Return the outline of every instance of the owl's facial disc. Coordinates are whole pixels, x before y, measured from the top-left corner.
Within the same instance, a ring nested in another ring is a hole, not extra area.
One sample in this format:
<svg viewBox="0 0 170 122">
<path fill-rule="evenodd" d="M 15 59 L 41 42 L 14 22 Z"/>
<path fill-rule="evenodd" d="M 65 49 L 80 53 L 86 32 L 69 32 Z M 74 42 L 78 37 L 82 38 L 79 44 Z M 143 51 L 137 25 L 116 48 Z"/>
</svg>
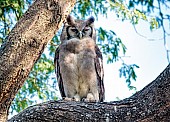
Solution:
<svg viewBox="0 0 170 122">
<path fill-rule="evenodd" d="M 91 26 L 85 26 L 82 31 L 85 37 L 92 37 L 92 35 L 93 31 Z"/>
<path fill-rule="evenodd" d="M 85 37 L 92 37 L 92 28 L 89 26 L 85 26 L 84 28 L 79 31 L 78 30 L 78 35 L 79 39 L 81 39 Z"/>
<path fill-rule="evenodd" d="M 67 34 L 67 39 L 76 38 L 81 39 L 85 37 L 89 37 L 94 38 L 92 37 L 93 33 L 93 29 L 94 17 L 90 17 L 90 18 L 84 21 L 85 20 L 76 20 L 71 16 L 69 15 L 67 18 L 67 26 L 66 30 Z"/>
<path fill-rule="evenodd" d="M 68 34 L 67 32 L 69 39 L 73 38 L 77 38 L 81 39 L 85 37 L 92 37 L 92 31 L 93 31 L 91 26 L 85 26 L 84 28 L 80 29 L 78 29 L 74 26 L 69 26 L 68 31 L 67 30 Z"/>
<path fill-rule="evenodd" d="M 77 37 L 79 32 L 77 28 L 74 26 L 68 26 L 67 29 L 67 35 L 68 39 L 75 38 Z"/>
</svg>

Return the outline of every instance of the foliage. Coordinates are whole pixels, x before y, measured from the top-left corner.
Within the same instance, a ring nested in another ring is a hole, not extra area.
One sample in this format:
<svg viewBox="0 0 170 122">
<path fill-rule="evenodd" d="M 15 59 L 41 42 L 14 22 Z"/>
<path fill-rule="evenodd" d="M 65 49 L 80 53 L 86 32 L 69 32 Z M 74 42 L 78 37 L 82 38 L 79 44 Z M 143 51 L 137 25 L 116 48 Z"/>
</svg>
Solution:
<svg viewBox="0 0 170 122">
<path fill-rule="evenodd" d="M 134 68 L 138 68 L 140 67 L 135 64 L 128 65 L 124 63 L 122 63 L 122 66 L 119 71 L 120 71 L 120 77 L 124 76 L 126 79 L 126 83 L 127 83 L 130 90 L 135 89 L 136 91 L 136 88 L 135 87 L 131 85 L 131 80 L 135 80 L 135 82 L 137 77 L 135 72 L 134 69 Z"/>
<path fill-rule="evenodd" d="M 112 30 L 108 31 L 105 30 L 100 27 L 98 30 L 98 42 L 100 42 L 99 46 L 101 47 L 103 54 L 107 55 L 108 59 L 107 62 L 109 63 L 113 63 L 114 61 L 118 61 L 120 57 L 119 56 L 120 51 L 121 49 L 124 55 L 126 53 L 126 49 L 127 49 L 125 45 L 122 43 L 121 39 L 116 36 L 116 35 Z"/>
<path fill-rule="evenodd" d="M 170 6 L 170 0 L 154 0 L 156 1 L 152 0 L 129 0 L 128 8 L 131 9 L 138 8 L 139 5 L 142 6 L 140 11 L 146 15 L 150 20 L 150 30 L 153 31 L 153 30 L 158 28 L 162 30 L 163 36 L 162 40 L 163 40 L 164 45 L 167 55 L 167 59 L 170 64 L 170 60 L 169 56 L 170 50 L 166 47 L 168 47 L 167 44 L 167 39 L 170 35 L 170 33 L 168 33 L 169 27 L 165 26 L 169 24 L 170 24 L 170 12 L 169 14 Z M 138 34 L 144 37 L 146 37 L 140 34 Z"/>
<path fill-rule="evenodd" d="M 30 4 L 31 4 L 32 0 L 25 0 L 27 1 L 21 0 L 1 0 L 0 3 L 0 45 L 2 42 L 6 37 L 9 33 L 12 28 L 16 22 L 21 17 L 23 13 Z"/>
<path fill-rule="evenodd" d="M 130 0 L 126 3 L 128 1 L 118 0 L 107 0 L 107 2 L 104 0 L 98 0 L 94 1 L 90 0 L 78 0 L 72 12 L 73 15 L 78 18 L 84 18 L 90 15 L 94 15 L 97 20 L 99 14 L 100 14 L 107 18 L 107 12 L 110 11 L 123 21 L 128 19 L 133 25 L 138 24 L 139 20 L 141 19 L 150 23 L 151 30 L 158 28 L 163 28 L 164 33 L 166 34 L 163 23 L 164 19 L 170 18 L 170 14 L 169 16 L 166 12 L 166 16 L 161 10 L 161 5 L 158 9 L 159 13 L 152 17 L 150 15 L 155 12 L 153 11 L 158 8 L 154 6 L 154 1 L 152 0 L 146 1 L 148 0 Z M 41 57 L 38 61 L 34 66 L 30 74 L 23 87 L 19 91 L 15 98 L 11 107 L 11 112 L 15 111 L 18 112 L 22 110 L 28 106 L 34 103 L 39 99 L 39 101 L 45 101 L 51 99 L 57 99 L 57 93 L 56 95 L 57 88 L 56 83 L 57 83 L 54 72 L 53 58 L 56 47 L 59 43 L 59 32 L 50 42 L 47 47 L 45 51 L 41 56 Z M 135 68 L 140 68 L 135 64 L 126 64 L 122 59 L 121 55 L 125 56 L 127 48 L 113 30 L 106 30 L 100 26 L 97 30 L 98 39 L 97 37 L 97 43 L 101 49 L 104 55 L 106 55 L 108 59 L 108 63 L 113 63 L 117 61 L 122 61 L 122 67 L 120 67 L 120 77 L 124 77 L 130 90 L 136 87 L 131 85 L 132 80 L 136 80 L 137 76 L 135 72 Z M 14 25 L 29 6 L 33 1 L 31 0 L 2 0 L 0 3 L 0 45 L 4 41 L 7 36 Z M 156 0 L 158 1 L 158 5 L 161 4 L 165 6 L 169 9 L 167 2 Z M 166 41 L 166 36 L 163 40 Z"/>
</svg>

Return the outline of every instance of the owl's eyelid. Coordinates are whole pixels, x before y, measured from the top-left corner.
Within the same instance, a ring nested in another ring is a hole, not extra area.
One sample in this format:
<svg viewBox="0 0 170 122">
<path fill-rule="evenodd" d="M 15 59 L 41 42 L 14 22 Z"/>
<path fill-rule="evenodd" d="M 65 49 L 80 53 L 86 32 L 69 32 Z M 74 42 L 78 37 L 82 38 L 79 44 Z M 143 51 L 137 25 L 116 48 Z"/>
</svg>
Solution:
<svg viewBox="0 0 170 122">
<path fill-rule="evenodd" d="M 88 29 L 90 28 L 86 28 L 82 30 L 87 31 L 90 30 Z"/>
<path fill-rule="evenodd" d="M 89 26 L 87 26 L 82 30 L 87 31 L 90 29 Z"/>
<path fill-rule="evenodd" d="M 76 30 L 78 29 L 74 26 L 70 29 L 74 32 L 78 31 Z"/>
<path fill-rule="evenodd" d="M 77 29 L 75 26 L 71 26 L 72 29 Z"/>
</svg>

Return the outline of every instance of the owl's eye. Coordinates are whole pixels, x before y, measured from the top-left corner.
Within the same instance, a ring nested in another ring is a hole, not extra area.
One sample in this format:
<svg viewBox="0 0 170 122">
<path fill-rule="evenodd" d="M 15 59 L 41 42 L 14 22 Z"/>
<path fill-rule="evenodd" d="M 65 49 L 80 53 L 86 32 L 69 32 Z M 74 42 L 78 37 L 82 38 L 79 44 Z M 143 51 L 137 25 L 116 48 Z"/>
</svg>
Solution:
<svg viewBox="0 0 170 122">
<path fill-rule="evenodd" d="M 77 29 L 73 28 L 74 29 L 70 29 L 72 30 L 70 31 L 77 32 Z"/>
</svg>

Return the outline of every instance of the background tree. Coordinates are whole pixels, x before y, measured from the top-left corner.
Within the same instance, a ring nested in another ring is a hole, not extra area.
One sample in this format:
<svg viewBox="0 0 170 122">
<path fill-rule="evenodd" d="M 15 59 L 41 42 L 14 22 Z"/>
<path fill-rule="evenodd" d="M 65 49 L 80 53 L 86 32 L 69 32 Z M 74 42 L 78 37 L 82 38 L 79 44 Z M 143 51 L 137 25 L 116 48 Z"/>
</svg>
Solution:
<svg viewBox="0 0 170 122">
<path fill-rule="evenodd" d="M 164 37 L 163 40 L 166 48 L 166 36 L 170 36 L 165 29 L 164 21 L 169 21 L 169 14 L 161 10 L 164 8 L 169 9 L 169 1 L 144 1 L 136 0 L 123 1 L 119 0 L 115 1 L 109 1 L 107 2 L 103 0 L 93 1 L 88 1 L 78 0 L 72 12 L 73 15 L 80 18 L 84 18 L 90 14 L 94 14 L 97 20 L 98 14 L 102 14 L 107 18 L 107 12 L 110 11 L 117 15 L 117 16 L 123 20 L 130 20 L 135 29 L 135 25 L 138 24 L 139 19 L 143 19 L 144 21 L 148 21 L 150 24 L 150 29 L 152 30 L 156 28 L 161 28 L 164 33 Z M 15 111 L 19 112 L 28 106 L 36 102 L 37 98 L 45 101 L 51 99 L 57 100 L 56 93 L 56 81 L 54 73 L 53 59 L 56 46 L 59 44 L 59 32 L 50 42 L 39 60 L 34 66 L 27 80 L 24 85 L 20 90 L 17 95 L 11 107 L 11 112 Z M 30 0 L 5 0 L 0 2 L 0 24 L 1 28 L 0 33 L 0 41 L 1 43 L 5 42 L 5 39 L 14 25 L 29 6 L 34 1 Z M 98 43 L 102 50 L 103 54 L 108 55 L 108 63 L 112 63 L 116 61 L 122 61 L 120 54 L 121 53 L 126 54 L 126 47 L 123 43 L 120 38 L 116 36 L 114 30 L 108 31 L 102 28 L 97 28 L 98 34 Z M 126 78 L 127 85 L 130 89 L 135 88 L 131 84 L 131 80 L 136 80 L 136 74 L 134 69 L 139 67 L 135 64 L 131 64 L 129 65 L 124 62 L 122 62 L 122 67 L 120 67 L 120 74 Z M 170 50 L 166 49 L 168 62 L 170 60 L 168 54 Z M 154 13 L 158 12 L 158 14 Z"/>
</svg>

